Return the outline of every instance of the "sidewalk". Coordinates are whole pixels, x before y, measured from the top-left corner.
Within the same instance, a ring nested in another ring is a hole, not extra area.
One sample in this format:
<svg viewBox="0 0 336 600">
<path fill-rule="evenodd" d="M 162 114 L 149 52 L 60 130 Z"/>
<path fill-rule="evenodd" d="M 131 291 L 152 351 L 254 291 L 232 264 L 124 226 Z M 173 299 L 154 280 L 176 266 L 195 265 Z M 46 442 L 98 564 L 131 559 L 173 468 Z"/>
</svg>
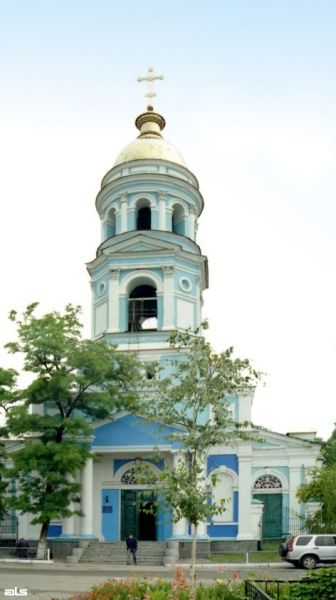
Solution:
<svg viewBox="0 0 336 600">
<path fill-rule="evenodd" d="M 144 566 L 134 565 L 115 565 L 107 563 L 78 563 L 72 564 L 56 561 L 42 561 L 5 559 L 0 561 L 0 571 L 2 568 L 9 569 L 31 569 L 40 570 L 44 572 L 74 572 L 78 573 L 83 572 L 92 571 L 111 574 L 111 572 L 126 571 L 130 573 L 148 573 L 148 571 L 155 573 L 170 572 L 175 570 L 177 566 L 185 568 L 187 570 L 191 568 L 191 564 L 186 562 L 179 561 L 178 563 L 173 563 L 166 566 L 154 566 L 148 565 Z M 264 563 L 198 563 L 194 566 L 197 569 L 218 571 L 218 569 L 226 568 L 230 570 L 240 569 L 269 568 L 283 568 L 288 569 L 288 564 L 284 562 Z"/>
</svg>

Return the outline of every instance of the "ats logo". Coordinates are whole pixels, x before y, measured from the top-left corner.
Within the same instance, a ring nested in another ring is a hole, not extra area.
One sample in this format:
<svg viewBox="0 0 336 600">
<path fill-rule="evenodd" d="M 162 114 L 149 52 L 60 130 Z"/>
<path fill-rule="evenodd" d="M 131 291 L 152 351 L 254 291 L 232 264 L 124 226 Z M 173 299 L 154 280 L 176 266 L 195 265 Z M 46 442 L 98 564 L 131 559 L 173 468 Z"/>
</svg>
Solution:
<svg viewBox="0 0 336 600">
<path fill-rule="evenodd" d="M 4 595 L 6 596 L 17 597 L 22 596 L 20 597 L 26 596 L 28 595 L 28 591 L 27 588 L 21 588 L 15 587 L 13 588 L 8 588 L 4 589 Z"/>
</svg>

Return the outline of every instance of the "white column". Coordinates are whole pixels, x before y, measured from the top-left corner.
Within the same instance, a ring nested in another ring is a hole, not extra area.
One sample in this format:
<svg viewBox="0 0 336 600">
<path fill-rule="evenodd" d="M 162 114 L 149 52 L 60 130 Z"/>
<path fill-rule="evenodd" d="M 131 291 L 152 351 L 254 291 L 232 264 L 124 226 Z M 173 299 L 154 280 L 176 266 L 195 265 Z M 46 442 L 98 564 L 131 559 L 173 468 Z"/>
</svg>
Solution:
<svg viewBox="0 0 336 600">
<path fill-rule="evenodd" d="M 94 339 L 96 335 L 96 313 L 95 309 L 96 293 L 96 285 L 92 278 L 91 280 L 90 278 L 91 298 L 91 338 Z"/>
<path fill-rule="evenodd" d="M 74 515 L 71 516 L 63 519 L 62 530 L 62 537 L 73 537 L 75 534 L 75 528 Z M 69 506 L 69 510 L 73 511 L 74 509 L 74 503 L 70 502 Z M 69 482 L 73 483 L 74 481 L 74 477 L 70 476 L 69 477 L 68 476 Z"/>
<path fill-rule="evenodd" d="M 167 266 L 163 268 L 164 275 L 163 296 L 163 313 L 164 311 L 163 320 L 163 330 L 169 330 L 174 328 L 174 293 L 173 295 L 174 287 L 174 266 Z"/>
<path fill-rule="evenodd" d="M 301 483 L 301 475 L 302 469 L 301 465 L 293 464 L 294 465 L 289 464 L 289 509 L 291 514 L 293 512 L 299 515 L 300 511 L 300 502 L 296 496 L 297 490 Z"/>
<path fill-rule="evenodd" d="M 172 536 L 175 538 L 184 538 L 188 536 L 187 522 L 186 518 L 182 518 L 178 521 L 173 523 Z M 173 452 L 173 464 L 175 470 L 181 464 L 185 465 L 185 457 L 182 453 L 178 452 Z"/>
<path fill-rule="evenodd" d="M 119 322 L 119 275 L 120 271 L 119 269 L 111 268 L 109 271 L 110 278 L 109 279 L 109 306 L 108 310 L 109 312 L 108 331 L 114 333 L 120 331 Z"/>
<path fill-rule="evenodd" d="M 189 222 L 190 238 L 193 240 L 195 240 L 196 236 L 196 230 L 195 226 L 196 220 L 196 213 L 195 209 L 191 208 L 189 214 Z"/>
<path fill-rule="evenodd" d="M 207 532 L 207 528 L 208 524 L 207 521 L 203 521 L 198 524 L 197 537 L 197 539 L 208 539 L 209 537 Z M 202 469 L 199 475 L 200 479 L 200 481 L 199 485 L 202 486 L 206 483 L 207 477 L 207 457 L 205 456 L 202 462 Z"/>
<path fill-rule="evenodd" d="M 127 231 L 127 194 L 123 193 L 120 197 L 121 201 L 121 207 L 120 211 L 121 217 L 120 229 L 120 233 Z"/>
<path fill-rule="evenodd" d="M 81 537 L 93 537 L 93 462 L 92 458 L 89 458 L 82 472 L 81 477 L 81 482 L 82 486 L 81 491 L 81 508 L 84 515 L 81 520 Z"/>
<path fill-rule="evenodd" d="M 238 508 L 238 532 L 237 539 L 241 539 L 246 540 L 253 539 L 252 527 L 251 508 L 252 493 L 251 492 L 251 476 L 252 454 L 251 444 L 242 446 L 239 450 L 239 485 Z"/>
<path fill-rule="evenodd" d="M 201 282 L 200 277 L 196 277 L 196 301 L 195 322 L 195 328 L 196 328 L 200 327 L 201 323 Z"/>
<path fill-rule="evenodd" d="M 158 226 L 159 230 L 166 230 L 166 195 L 164 191 L 159 191 L 159 224 Z"/>
</svg>

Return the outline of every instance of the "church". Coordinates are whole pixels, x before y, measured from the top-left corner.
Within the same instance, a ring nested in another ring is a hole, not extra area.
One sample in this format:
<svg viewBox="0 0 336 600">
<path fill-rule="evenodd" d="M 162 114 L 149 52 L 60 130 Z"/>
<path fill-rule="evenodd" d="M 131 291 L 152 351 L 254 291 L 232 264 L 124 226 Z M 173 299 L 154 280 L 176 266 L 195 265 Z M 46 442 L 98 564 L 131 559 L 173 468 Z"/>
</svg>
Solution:
<svg viewBox="0 0 336 600">
<path fill-rule="evenodd" d="M 151 363 L 157 361 L 162 365 L 170 361 L 169 337 L 174 330 L 197 329 L 202 321 L 202 295 L 208 284 L 208 263 L 197 242 L 197 226 L 202 213 L 204 202 L 196 177 L 189 169 L 180 152 L 164 138 L 165 118 L 152 107 L 152 84 L 156 77 L 151 69 L 145 79 L 148 83 L 148 108 L 136 118 L 137 137 L 119 152 L 112 167 L 103 178 L 96 202 L 101 230 L 101 242 L 92 261 L 87 264 L 92 293 L 92 339 L 104 339 L 117 346 L 120 352 L 135 353 L 144 364 L 148 363 L 147 378 L 152 379 Z M 178 452 L 165 438 L 165 429 L 154 423 L 148 424 L 138 416 L 122 412 L 108 421 L 95 423 L 91 449 L 99 458 L 98 462 L 89 461 L 78 479 L 82 485 L 82 517 L 75 516 L 51 524 L 48 536 L 63 539 L 95 539 L 107 542 L 117 542 L 125 539 L 128 533 L 133 533 L 139 540 L 191 542 L 191 527 L 184 519 L 174 522 L 163 513 L 150 485 L 136 483 L 135 469 L 140 460 L 157 473 L 166 460 L 173 464 L 181 458 Z M 300 530 L 305 510 L 313 510 L 313 506 L 299 504 L 295 491 L 305 480 L 307 470 L 315 465 L 320 451 L 314 434 L 301 432 L 282 434 L 263 429 L 256 432 L 253 441 L 238 440 L 230 445 L 213 447 L 209 452 L 205 469 L 208 474 L 215 470 L 219 476 L 213 497 L 227 499 L 227 509 L 210 523 L 201 523 L 198 533 L 199 539 L 211 542 L 232 542 L 254 548 L 261 539 L 279 539 L 291 532 Z M 231 411 L 236 421 L 252 421 L 253 392 L 247 392 L 231 399 Z M 30 525 L 28 515 L 20 517 L 19 534 L 28 539 L 36 538 L 38 528 Z M 158 462 L 154 457 L 154 447 L 159 447 L 164 458 Z M 142 510 L 145 502 L 154 508 L 150 514 Z"/>
</svg>

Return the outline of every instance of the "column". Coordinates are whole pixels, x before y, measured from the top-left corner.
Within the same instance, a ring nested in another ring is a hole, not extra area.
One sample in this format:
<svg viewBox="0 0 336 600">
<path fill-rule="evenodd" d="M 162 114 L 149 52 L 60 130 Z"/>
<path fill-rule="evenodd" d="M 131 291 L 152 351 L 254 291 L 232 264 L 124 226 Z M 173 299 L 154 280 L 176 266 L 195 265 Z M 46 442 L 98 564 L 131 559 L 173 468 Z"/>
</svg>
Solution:
<svg viewBox="0 0 336 600">
<path fill-rule="evenodd" d="M 120 271 L 119 269 L 111 268 L 109 271 L 109 296 L 108 319 L 109 317 L 108 326 L 108 331 L 114 333 L 120 331 L 119 322 L 119 277 Z"/>
<path fill-rule="evenodd" d="M 196 328 L 200 327 L 201 323 L 201 300 L 202 302 L 201 293 L 201 282 L 200 277 L 196 277 L 196 301 L 195 322 L 195 328 Z"/>
<path fill-rule="evenodd" d="M 91 278 L 90 282 L 91 294 L 91 338 L 94 339 L 96 334 L 95 329 L 95 284 L 93 280 Z"/>
<path fill-rule="evenodd" d="M 75 528 L 74 515 L 69 516 L 71 517 L 65 518 L 63 519 L 62 530 L 62 537 L 74 537 L 75 535 Z M 69 506 L 69 510 L 73 511 L 74 509 L 74 503 L 70 502 Z M 74 481 L 74 477 L 72 476 L 68 476 L 69 482 L 73 483 Z"/>
<path fill-rule="evenodd" d="M 293 513 L 300 515 L 300 502 L 296 496 L 297 489 L 301 485 L 302 481 L 302 467 L 300 463 L 300 465 L 294 464 L 289 463 L 289 515 L 293 515 Z"/>
<path fill-rule="evenodd" d="M 198 524 L 197 536 L 197 540 L 198 539 L 208 540 L 209 538 L 207 531 L 207 527 L 208 525 L 207 521 L 203 521 Z M 199 485 L 202 486 L 206 483 L 207 477 L 207 457 L 205 456 L 202 463 L 202 470 L 199 475 L 200 479 L 200 481 Z"/>
<path fill-rule="evenodd" d="M 82 472 L 81 477 L 81 508 L 84 515 L 81 519 L 81 537 L 94 537 L 93 534 L 93 459 L 89 458 Z"/>
<path fill-rule="evenodd" d="M 190 238 L 193 240 L 195 240 L 196 234 L 196 229 L 195 225 L 196 221 L 196 213 L 195 209 L 191 208 L 189 214 L 189 226 Z"/>
<path fill-rule="evenodd" d="M 237 539 L 248 540 L 253 538 L 251 512 L 251 502 L 252 498 L 251 489 L 251 477 L 252 455 L 252 450 L 251 445 L 249 442 L 248 445 L 242 445 L 239 450 L 238 454 L 239 462 L 239 485 L 238 508 L 238 532 Z"/>
<path fill-rule="evenodd" d="M 163 268 L 164 278 L 163 293 L 164 299 L 163 330 L 169 330 L 174 328 L 174 293 L 173 295 L 174 287 L 174 266 L 167 266 Z"/>
<path fill-rule="evenodd" d="M 175 538 L 184 538 L 188 536 L 188 531 L 187 522 L 186 518 L 181 518 L 178 522 L 173 522 L 172 537 Z M 179 465 L 185 465 L 185 457 L 182 453 L 175 451 L 173 454 L 173 463 L 174 469 L 178 469 Z"/>
<path fill-rule="evenodd" d="M 120 212 L 121 216 L 120 229 L 120 233 L 127 231 L 127 195 L 128 194 L 124 193 L 120 195 L 121 205 Z"/>
<path fill-rule="evenodd" d="M 166 195 L 164 191 L 159 191 L 159 220 L 158 229 L 161 230 L 166 230 Z"/>
</svg>

